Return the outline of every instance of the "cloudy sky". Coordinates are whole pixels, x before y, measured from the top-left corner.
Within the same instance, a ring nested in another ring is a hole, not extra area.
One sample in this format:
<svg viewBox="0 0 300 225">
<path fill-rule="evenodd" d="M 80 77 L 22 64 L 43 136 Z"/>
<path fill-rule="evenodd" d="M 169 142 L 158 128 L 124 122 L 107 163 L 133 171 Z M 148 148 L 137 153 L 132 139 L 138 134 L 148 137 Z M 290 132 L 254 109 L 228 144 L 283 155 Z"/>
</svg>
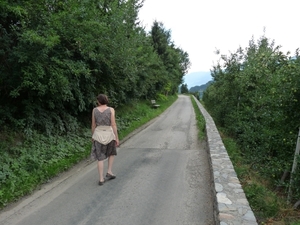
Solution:
<svg viewBox="0 0 300 225">
<path fill-rule="evenodd" d="M 219 58 L 214 52 L 218 48 L 222 54 L 228 55 L 231 52 L 235 52 L 240 45 L 243 48 L 247 47 L 252 35 L 256 41 L 264 34 L 265 27 L 265 36 L 270 39 L 275 41 L 275 44 L 282 46 L 281 50 L 285 53 L 288 51 L 294 52 L 300 45 L 300 35 L 299 24 L 300 4 L 300 0 L 197 0 L 145 0 L 144 5 L 141 9 L 139 15 L 139 19 L 148 31 L 155 20 L 163 23 L 165 28 L 171 30 L 172 39 L 176 46 L 181 47 L 184 51 L 188 52 L 192 65 L 189 71 L 191 73 L 202 71 L 209 71 Z"/>
</svg>

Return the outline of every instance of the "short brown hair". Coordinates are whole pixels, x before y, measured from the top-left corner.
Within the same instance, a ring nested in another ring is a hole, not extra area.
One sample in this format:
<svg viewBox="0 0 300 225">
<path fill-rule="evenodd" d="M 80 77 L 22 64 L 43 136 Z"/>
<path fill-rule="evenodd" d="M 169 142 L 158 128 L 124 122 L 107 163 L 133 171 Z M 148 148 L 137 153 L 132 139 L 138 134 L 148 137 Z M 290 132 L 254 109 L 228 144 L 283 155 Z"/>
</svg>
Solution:
<svg viewBox="0 0 300 225">
<path fill-rule="evenodd" d="M 97 97 L 98 102 L 102 105 L 108 104 L 109 102 L 108 97 L 104 94 L 99 94 Z"/>
</svg>

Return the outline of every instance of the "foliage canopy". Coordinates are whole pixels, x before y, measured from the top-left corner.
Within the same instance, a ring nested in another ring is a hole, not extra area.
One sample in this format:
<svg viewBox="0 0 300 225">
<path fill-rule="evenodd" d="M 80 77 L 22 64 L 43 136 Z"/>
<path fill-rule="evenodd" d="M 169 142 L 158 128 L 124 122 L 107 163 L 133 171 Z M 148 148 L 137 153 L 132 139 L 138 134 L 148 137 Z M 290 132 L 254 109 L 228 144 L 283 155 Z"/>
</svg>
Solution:
<svg viewBox="0 0 300 225">
<path fill-rule="evenodd" d="M 207 108 L 213 117 L 216 123 L 223 127 L 236 139 L 243 150 L 243 156 L 253 169 L 257 170 L 266 178 L 271 180 L 273 186 L 289 186 L 288 182 L 282 183 L 281 178 L 286 171 L 291 171 L 296 144 L 298 131 L 300 124 L 300 88 L 300 59 L 298 49 L 292 57 L 289 52 L 285 54 L 281 51 L 279 46 L 275 46 L 275 43 L 264 36 L 257 40 L 250 40 L 249 45 L 246 49 L 239 48 L 236 52 L 232 53 L 228 56 L 222 55 L 220 61 L 215 65 L 211 71 L 213 82 L 204 93 L 203 100 Z M 300 199 L 300 191 L 299 187 L 300 175 L 298 170 L 293 184 L 294 192 L 294 200 Z"/>
<path fill-rule="evenodd" d="M 0 4 L 0 115 L 0 126 L 6 125 L 27 131 L 29 135 L 36 129 L 40 130 L 49 134 L 56 132 L 61 133 L 73 131 L 78 127 L 78 122 L 83 116 L 88 115 L 95 103 L 95 96 L 99 93 L 104 93 L 108 95 L 113 106 L 117 107 L 136 99 L 147 99 L 175 93 L 190 65 L 188 54 L 170 42 L 171 35 L 169 30 L 165 29 L 162 23 L 154 22 L 151 32 L 147 33 L 138 21 L 138 12 L 144 2 L 140 0 L 84 1 L 71 0 L 67 1 L 36 1 L 32 0 L 24 1 L 13 1 L 3 0 Z"/>
</svg>

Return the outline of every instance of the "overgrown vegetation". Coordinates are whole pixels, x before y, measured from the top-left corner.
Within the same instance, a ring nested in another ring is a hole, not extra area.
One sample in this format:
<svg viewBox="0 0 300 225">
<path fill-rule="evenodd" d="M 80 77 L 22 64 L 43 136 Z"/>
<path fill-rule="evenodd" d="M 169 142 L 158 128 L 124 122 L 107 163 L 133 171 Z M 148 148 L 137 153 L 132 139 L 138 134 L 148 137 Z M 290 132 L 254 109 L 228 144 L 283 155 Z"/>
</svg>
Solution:
<svg viewBox="0 0 300 225">
<path fill-rule="evenodd" d="M 225 138 L 224 142 L 232 160 L 236 161 L 235 165 L 239 178 L 243 180 L 244 189 L 251 206 L 258 217 L 263 217 L 266 221 L 270 218 L 284 218 L 289 213 L 293 214 L 292 205 L 300 199 L 299 184 L 300 177 L 299 166 L 293 175 L 292 187 L 290 185 L 291 171 L 300 123 L 299 105 L 300 97 L 300 58 L 297 50 L 291 57 L 289 53 L 284 54 L 276 44 L 263 35 L 257 42 L 250 40 L 248 48 L 238 50 L 228 56 L 222 55 L 220 60 L 213 68 L 211 72 L 214 79 L 213 83 L 204 91 L 203 99 L 206 108 L 214 119 L 218 127 L 228 137 L 233 138 L 234 142 Z M 290 203 L 286 205 L 288 191 L 290 187 L 292 191 Z"/>
<path fill-rule="evenodd" d="M 300 213 L 298 210 L 294 210 L 292 206 L 287 203 L 286 197 L 279 192 L 275 191 L 270 180 L 263 177 L 256 171 L 251 168 L 251 164 L 247 163 L 243 156 L 243 152 L 235 140 L 225 135 L 222 128 L 218 130 L 221 134 L 222 139 L 227 151 L 234 166 L 235 170 L 242 185 L 248 200 L 251 207 L 254 212 L 259 224 L 272 224 L 276 223 L 281 224 L 294 225 L 299 224 L 300 217 Z"/>
<path fill-rule="evenodd" d="M 44 134 L 35 133 L 30 137 L 26 137 L 21 133 L 17 133 L 11 130 L 7 130 L 0 134 L 1 142 L 0 169 L 0 179 L 1 183 L 0 190 L 0 208 L 21 197 L 33 191 L 40 185 L 55 176 L 59 173 L 68 169 L 76 163 L 89 157 L 91 148 L 91 138 L 90 123 L 85 127 L 75 133 L 71 133 L 66 135 L 53 135 L 49 136 Z M 119 134 L 121 140 L 134 130 L 152 119 L 161 113 L 173 103 L 177 99 L 177 95 L 172 95 L 159 100 L 160 108 L 156 109 L 151 108 L 150 101 L 136 101 L 120 108 L 116 111 Z"/>
<path fill-rule="evenodd" d="M 30 0 L 26 1 L 14 1 L 2 0 L 0 6 L 0 127 L 7 125 L 23 131 L 29 136 L 36 130 L 49 134 L 58 133 L 74 132 L 80 125 L 79 120 L 89 114 L 94 104 L 96 94 L 103 93 L 108 95 L 112 104 L 116 108 L 132 101 L 143 99 L 156 99 L 161 95 L 172 95 L 176 93 L 180 84 L 190 65 L 188 54 L 171 41 L 171 31 L 166 29 L 161 22 L 154 21 L 151 31 L 147 33 L 137 17 L 139 10 L 143 5 L 143 0 L 132 0 L 124 1 L 116 0 L 82 1 L 74 0 L 64 1 L 60 0 L 56 1 L 49 0 L 41 1 Z"/>
<path fill-rule="evenodd" d="M 197 126 L 199 130 L 198 136 L 200 140 L 204 140 L 206 137 L 206 126 L 205 119 L 202 114 L 194 98 L 193 97 L 192 95 L 191 98 L 191 99 L 193 107 L 195 112 L 197 124 Z"/>
<path fill-rule="evenodd" d="M 87 140 L 89 140 L 84 132 L 81 131 L 81 135 L 70 134 L 62 136 L 46 136 L 35 132 L 29 139 L 24 136 L 20 139 L 21 133 L 16 133 L 11 131 L 7 131 L 1 134 L 1 150 L 0 163 L 1 167 L 0 174 L 1 185 L 0 190 L 0 208 L 17 198 L 29 193 L 33 190 L 40 184 L 48 180 L 60 172 L 65 170 L 83 158 L 86 157 L 89 152 L 89 148 L 87 146 Z"/>
</svg>

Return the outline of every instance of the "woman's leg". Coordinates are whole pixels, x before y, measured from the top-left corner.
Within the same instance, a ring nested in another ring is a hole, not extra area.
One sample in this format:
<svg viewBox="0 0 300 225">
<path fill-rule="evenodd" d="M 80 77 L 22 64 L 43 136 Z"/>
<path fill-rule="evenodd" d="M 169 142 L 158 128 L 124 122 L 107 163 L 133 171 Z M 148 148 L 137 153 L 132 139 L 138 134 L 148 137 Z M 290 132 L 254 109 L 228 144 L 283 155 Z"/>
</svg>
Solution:
<svg viewBox="0 0 300 225">
<path fill-rule="evenodd" d="M 108 171 L 107 172 L 112 175 L 113 175 L 112 171 L 112 167 L 114 160 L 114 155 L 110 155 L 112 156 L 109 156 L 108 161 Z"/>
<path fill-rule="evenodd" d="M 97 162 L 99 163 L 97 164 L 98 166 L 99 177 L 99 181 L 102 182 L 104 181 L 103 172 L 103 160 Z"/>
</svg>

